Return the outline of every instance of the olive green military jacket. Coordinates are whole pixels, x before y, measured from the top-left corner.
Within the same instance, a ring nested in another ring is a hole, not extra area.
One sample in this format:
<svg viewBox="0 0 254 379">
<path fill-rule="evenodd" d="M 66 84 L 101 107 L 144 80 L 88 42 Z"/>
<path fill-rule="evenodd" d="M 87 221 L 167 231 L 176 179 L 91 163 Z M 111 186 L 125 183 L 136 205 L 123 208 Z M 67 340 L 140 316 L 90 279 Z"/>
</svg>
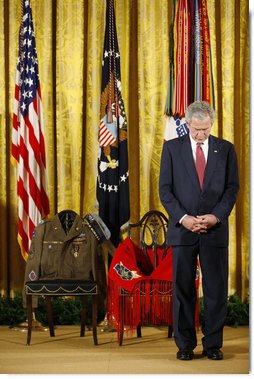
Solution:
<svg viewBox="0 0 254 379">
<path fill-rule="evenodd" d="M 102 291 L 106 292 L 106 280 L 105 267 L 102 250 L 96 237 L 89 226 L 89 223 L 78 215 L 74 219 L 69 231 L 66 233 L 57 213 L 51 220 L 44 221 L 35 228 L 27 261 L 26 266 L 24 284 L 28 281 L 43 279 L 74 279 L 93 280 L 100 284 Z"/>
</svg>

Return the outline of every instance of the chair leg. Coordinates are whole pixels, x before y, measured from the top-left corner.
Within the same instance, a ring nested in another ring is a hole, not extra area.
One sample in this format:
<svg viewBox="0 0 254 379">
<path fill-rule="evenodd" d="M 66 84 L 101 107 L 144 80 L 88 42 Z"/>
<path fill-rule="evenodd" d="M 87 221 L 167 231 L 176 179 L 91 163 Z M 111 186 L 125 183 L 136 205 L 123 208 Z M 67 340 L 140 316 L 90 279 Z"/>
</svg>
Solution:
<svg viewBox="0 0 254 379">
<path fill-rule="evenodd" d="M 27 313 L 28 326 L 27 339 L 26 345 L 30 345 L 32 329 L 32 295 L 26 295 L 26 299 Z"/>
<path fill-rule="evenodd" d="M 93 333 L 94 345 L 98 345 L 97 332 L 97 319 L 98 301 L 98 295 L 93 295 L 92 298 L 92 315 Z"/>
<path fill-rule="evenodd" d="M 172 338 L 173 330 L 173 329 L 172 325 L 168 325 L 168 338 Z"/>
<path fill-rule="evenodd" d="M 141 324 L 140 321 L 137 327 L 137 337 L 140 338 L 142 337 L 141 328 Z"/>
<path fill-rule="evenodd" d="M 80 337 L 84 337 L 85 335 L 85 331 L 86 315 L 87 304 L 87 300 L 86 296 L 81 296 L 82 309 L 81 310 L 81 322 Z"/>
<path fill-rule="evenodd" d="M 173 299 L 171 296 L 170 301 L 170 305 L 169 303 L 170 311 L 170 318 L 168 328 L 168 338 L 172 338 L 173 332 Z"/>
<path fill-rule="evenodd" d="M 120 295 L 119 296 L 119 327 L 118 342 L 119 346 L 122 346 L 123 341 L 124 329 L 124 296 Z"/>
<path fill-rule="evenodd" d="M 47 316 L 49 324 L 50 336 L 53 337 L 55 336 L 54 330 L 54 326 L 53 319 L 52 311 L 51 296 L 46 296 L 46 302 L 47 312 Z"/>
</svg>

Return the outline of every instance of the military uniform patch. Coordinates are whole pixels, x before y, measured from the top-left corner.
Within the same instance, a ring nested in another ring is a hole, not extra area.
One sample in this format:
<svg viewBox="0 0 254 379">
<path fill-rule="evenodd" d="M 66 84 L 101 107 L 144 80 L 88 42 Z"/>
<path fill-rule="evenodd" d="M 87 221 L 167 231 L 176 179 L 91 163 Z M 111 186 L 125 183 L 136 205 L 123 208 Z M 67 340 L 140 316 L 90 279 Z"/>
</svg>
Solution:
<svg viewBox="0 0 254 379">
<path fill-rule="evenodd" d="M 35 272 L 32 270 L 29 274 L 28 276 L 31 281 L 32 281 L 36 280 L 37 276 Z"/>
<path fill-rule="evenodd" d="M 124 280 L 129 280 L 136 279 L 142 276 L 138 274 L 137 275 L 137 271 L 133 271 L 124 266 L 122 262 L 115 264 L 114 268 L 118 275 Z"/>
<path fill-rule="evenodd" d="M 73 239 L 73 243 L 78 244 L 82 244 L 83 242 L 87 242 L 87 237 L 85 233 L 80 233 L 78 236 Z"/>
<path fill-rule="evenodd" d="M 77 239 L 81 239 L 86 238 L 86 234 L 84 233 L 80 233 L 77 238 Z"/>
</svg>

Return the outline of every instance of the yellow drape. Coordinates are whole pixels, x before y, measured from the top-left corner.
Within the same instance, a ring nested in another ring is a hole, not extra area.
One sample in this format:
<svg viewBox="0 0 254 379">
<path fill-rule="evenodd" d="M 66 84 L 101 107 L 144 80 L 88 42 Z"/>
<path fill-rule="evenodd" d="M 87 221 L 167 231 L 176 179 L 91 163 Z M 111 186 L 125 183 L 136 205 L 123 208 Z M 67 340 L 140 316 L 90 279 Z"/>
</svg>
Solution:
<svg viewBox="0 0 254 379">
<path fill-rule="evenodd" d="M 49 196 L 52 215 L 61 210 L 69 208 L 82 215 L 91 212 L 97 212 L 96 197 L 97 158 L 98 143 L 97 139 L 99 120 L 101 73 L 106 4 L 104 0 L 31 0 L 39 64 L 44 116 Z M 165 123 L 164 109 L 169 75 L 169 30 L 172 8 L 172 0 L 116 0 L 115 5 L 118 39 L 121 56 L 122 89 L 128 120 L 131 220 L 136 221 L 146 211 L 155 208 L 163 211 L 158 194 L 158 183 L 160 159 Z M 217 118 L 212 134 L 228 139 L 235 144 L 239 162 L 241 189 L 235 208 L 230 217 L 230 239 L 229 252 L 230 262 L 229 293 L 237 292 L 244 299 L 248 294 L 249 218 L 249 116 L 248 0 L 207 0 L 210 26 Z M 16 173 L 10 164 L 10 154 L 14 85 L 18 48 L 18 31 L 20 23 L 20 0 L 0 0 L 0 163 L 1 167 L 0 174 L 0 277 L 1 293 L 15 292 L 22 288 L 25 263 L 22 258 L 16 241 L 17 225 Z"/>
</svg>

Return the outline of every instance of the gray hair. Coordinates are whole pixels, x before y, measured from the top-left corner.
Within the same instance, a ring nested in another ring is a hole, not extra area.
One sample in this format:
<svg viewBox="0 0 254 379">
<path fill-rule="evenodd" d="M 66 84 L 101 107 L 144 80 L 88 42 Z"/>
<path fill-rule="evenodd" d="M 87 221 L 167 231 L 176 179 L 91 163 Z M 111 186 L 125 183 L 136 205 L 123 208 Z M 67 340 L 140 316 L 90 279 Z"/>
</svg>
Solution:
<svg viewBox="0 0 254 379">
<path fill-rule="evenodd" d="M 198 119 L 202 120 L 208 116 L 209 116 L 211 120 L 211 124 L 213 124 L 216 115 L 214 109 L 210 106 L 208 102 L 199 100 L 190 104 L 187 108 L 185 112 L 185 120 L 190 124 L 193 116 L 194 117 Z"/>
</svg>

